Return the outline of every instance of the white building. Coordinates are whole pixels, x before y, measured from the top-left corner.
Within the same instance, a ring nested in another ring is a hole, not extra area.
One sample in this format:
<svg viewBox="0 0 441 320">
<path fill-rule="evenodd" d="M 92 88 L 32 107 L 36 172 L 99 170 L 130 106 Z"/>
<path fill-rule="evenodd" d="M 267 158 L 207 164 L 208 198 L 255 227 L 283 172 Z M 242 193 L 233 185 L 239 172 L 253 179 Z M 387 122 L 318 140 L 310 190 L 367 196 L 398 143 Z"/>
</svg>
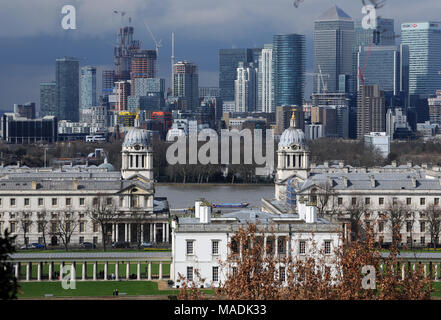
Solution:
<svg viewBox="0 0 441 320">
<path fill-rule="evenodd" d="M 393 141 L 393 137 L 395 132 L 398 128 L 410 129 L 410 125 L 409 127 L 407 120 L 407 116 L 402 112 L 404 111 L 400 108 L 396 108 L 394 109 L 390 109 L 387 111 L 386 118 L 386 133 Z"/>
<path fill-rule="evenodd" d="M 271 113 L 275 112 L 274 101 L 274 92 L 272 68 L 273 61 L 272 54 L 273 50 L 272 45 L 264 45 L 264 47 L 259 58 L 258 77 L 258 111 L 267 113 Z"/>
<path fill-rule="evenodd" d="M 253 62 L 245 66 L 243 62 L 239 62 L 239 65 L 237 69 L 237 77 L 235 81 L 235 102 L 236 106 L 235 111 L 238 112 L 248 112 L 256 110 L 257 102 L 257 68 L 255 68 Z"/>
<path fill-rule="evenodd" d="M 116 172 L 111 164 L 106 162 L 98 167 L 85 167 L 77 166 L 69 168 L 64 167 L 58 170 L 49 168 L 0 167 L 0 233 L 7 229 L 17 236 L 16 242 L 20 244 L 37 242 L 41 243 L 45 241 L 53 245 L 61 244 L 60 236 L 56 232 L 61 220 L 69 222 L 74 229 L 70 243 L 78 245 L 83 242 L 102 243 L 101 229 L 90 213 L 101 205 L 108 209 L 118 213 L 108 223 L 107 243 L 119 241 L 138 242 L 139 239 L 156 243 L 169 241 L 169 212 L 166 198 L 155 198 L 153 175 L 153 156 L 148 135 L 144 129 L 132 128 L 126 135 L 122 148 L 122 172 Z M 43 229 L 43 222 L 48 228 Z"/>
<path fill-rule="evenodd" d="M 324 136 L 323 131 L 323 124 L 308 124 L 310 125 L 305 125 L 305 134 L 306 140 L 313 140 L 321 138 Z"/>
<path fill-rule="evenodd" d="M 218 286 L 220 282 L 224 282 L 229 271 L 222 265 L 228 262 L 228 254 L 241 254 L 239 244 L 237 252 L 232 252 L 228 245 L 234 242 L 234 237 L 241 227 L 246 227 L 247 223 L 255 223 L 258 227 L 258 232 L 264 235 L 262 240 L 266 247 L 272 248 L 267 254 L 282 258 L 291 251 L 294 257 L 299 259 L 310 254 L 313 240 L 319 248 L 323 248 L 331 260 L 334 256 L 334 251 L 341 243 L 341 236 L 343 231 L 340 226 L 323 219 L 317 218 L 316 208 L 299 203 L 298 208 L 298 214 L 287 214 L 283 215 L 271 214 L 256 210 L 248 209 L 222 215 L 218 217 L 212 217 L 210 204 L 198 199 L 195 204 L 195 216 L 190 218 L 180 218 L 172 222 L 172 250 L 173 260 L 171 268 L 175 282 L 176 288 L 182 285 L 178 280 L 180 275 L 191 281 L 196 281 L 195 270 L 199 272 L 201 278 L 205 278 L 204 287 Z"/>
<path fill-rule="evenodd" d="M 371 146 L 379 150 L 384 158 L 388 157 L 390 153 L 390 136 L 388 136 L 386 132 L 372 132 L 368 135 L 364 135 L 364 140 L 365 146 Z"/>
<path fill-rule="evenodd" d="M 62 120 L 58 122 L 58 134 L 89 134 L 91 129 L 90 124 L 86 123 L 78 122 L 73 122 L 69 120 Z"/>
</svg>

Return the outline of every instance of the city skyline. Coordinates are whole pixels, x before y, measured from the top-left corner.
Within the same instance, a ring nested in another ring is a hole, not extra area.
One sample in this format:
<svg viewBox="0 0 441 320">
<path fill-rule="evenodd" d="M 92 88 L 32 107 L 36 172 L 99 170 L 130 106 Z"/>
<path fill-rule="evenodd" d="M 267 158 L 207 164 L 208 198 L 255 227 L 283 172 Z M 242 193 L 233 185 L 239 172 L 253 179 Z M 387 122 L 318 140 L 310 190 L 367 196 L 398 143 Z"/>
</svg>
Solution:
<svg viewBox="0 0 441 320">
<path fill-rule="evenodd" d="M 39 10 L 44 19 L 29 18 L 36 6 L 20 0 L 12 5 L 6 4 L 0 16 L 9 12 L 9 17 L 14 15 L 15 21 L 5 18 L 0 21 L 8 25 L 7 31 L 0 31 L 0 37 L 5 45 L 0 52 L 4 72 L 0 76 L 0 82 L 5 91 L 1 93 L 0 110 L 11 110 L 13 103 L 23 103 L 34 100 L 39 105 L 39 83 L 53 81 L 55 68 L 54 59 L 64 56 L 73 56 L 79 59 L 81 66 L 92 65 L 97 67 L 98 81 L 101 89 L 101 71 L 112 65 L 112 48 L 122 19 L 112 13 L 113 9 L 124 9 L 132 18 L 132 25 L 135 29 L 135 38 L 141 40 L 144 49 L 154 49 L 154 44 L 143 24 L 143 19 L 147 17 L 150 26 L 157 39 L 163 39 L 163 47 L 159 51 L 159 76 L 166 79 L 166 87 L 170 87 L 170 40 L 172 31 L 176 31 L 176 58 L 194 61 L 199 66 L 200 86 L 218 86 L 218 50 L 222 48 L 245 48 L 262 47 L 266 43 L 271 43 L 272 35 L 282 33 L 298 33 L 306 35 L 306 49 L 308 58 L 313 51 L 312 33 L 313 29 L 313 21 L 335 3 L 356 20 L 361 18 L 361 2 L 353 1 L 338 1 L 338 3 L 320 0 L 304 1 L 297 10 L 290 2 L 280 1 L 270 4 L 259 1 L 251 5 L 247 0 L 237 4 L 226 0 L 219 4 L 204 4 L 200 1 L 188 2 L 186 10 L 178 1 L 165 1 L 158 4 L 130 1 L 125 2 L 123 7 L 115 1 L 108 1 L 108 11 L 91 4 L 71 3 L 77 6 L 77 30 L 64 30 L 60 27 L 62 2 L 58 1 L 46 1 L 40 5 Z M 409 1 L 400 2 L 400 11 L 395 12 L 394 7 L 398 5 L 397 1 L 390 0 L 380 12 L 382 17 L 395 19 L 396 31 L 402 23 L 422 20 L 439 20 L 434 9 L 441 6 L 438 1 L 428 1 L 418 6 Z M 312 79 L 308 76 L 306 96 L 310 96 Z M 248 7 L 246 18 L 239 21 L 234 20 Z M 193 20 L 189 18 L 196 12 L 205 18 Z M 307 71 L 311 71 L 313 62 L 310 57 L 307 61 Z M 181 10 L 182 19 L 178 21 L 175 14 Z M 224 13 L 233 10 L 226 19 Z M 100 26 L 94 26 L 95 21 L 100 21 Z M 34 54 L 29 56 L 29 50 L 33 50 Z M 92 19 L 93 15 L 103 19 Z M 295 19 L 283 19 L 290 16 Z"/>
</svg>

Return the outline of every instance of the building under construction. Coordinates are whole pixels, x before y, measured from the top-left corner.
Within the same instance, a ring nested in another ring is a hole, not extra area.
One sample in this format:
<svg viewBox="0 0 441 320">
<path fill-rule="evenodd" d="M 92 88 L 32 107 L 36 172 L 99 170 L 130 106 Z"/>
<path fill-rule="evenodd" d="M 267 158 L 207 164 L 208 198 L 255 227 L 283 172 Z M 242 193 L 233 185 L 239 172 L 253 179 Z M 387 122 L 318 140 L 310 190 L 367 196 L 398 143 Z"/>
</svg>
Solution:
<svg viewBox="0 0 441 320">
<path fill-rule="evenodd" d="M 136 52 L 140 50 L 140 40 L 133 40 L 134 28 L 130 26 L 120 28 L 117 40 L 117 43 L 114 49 L 115 81 L 122 81 L 130 79 L 131 65 L 132 57 Z"/>
</svg>

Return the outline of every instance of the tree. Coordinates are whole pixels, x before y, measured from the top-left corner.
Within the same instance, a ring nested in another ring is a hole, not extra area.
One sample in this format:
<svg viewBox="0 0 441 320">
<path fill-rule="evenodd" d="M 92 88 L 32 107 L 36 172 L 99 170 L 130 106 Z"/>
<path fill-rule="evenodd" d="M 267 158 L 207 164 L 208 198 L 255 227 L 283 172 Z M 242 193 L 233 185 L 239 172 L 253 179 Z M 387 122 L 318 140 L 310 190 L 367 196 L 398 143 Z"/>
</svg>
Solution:
<svg viewBox="0 0 441 320">
<path fill-rule="evenodd" d="M 15 240 L 16 236 L 12 237 L 6 228 L 3 238 L 0 234 L 0 299 L 4 300 L 7 299 L 16 299 L 18 289 L 17 280 L 14 275 L 14 271 L 12 263 L 8 260 L 8 256 L 14 253 L 15 249 L 12 243 Z"/>
<path fill-rule="evenodd" d="M 425 214 L 427 219 L 428 227 L 431 239 L 431 242 L 435 249 L 438 242 L 440 232 L 441 214 L 441 208 L 438 206 L 440 205 L 430 204 L 424 211 Z"/>
<path fill-rule="evenodd" d="M 24 244 L 26 245 L 26 249 L 27 248 L 29 244 L 28 242 L 27 235 L 30 231 L 33 225 L 33 221 L 29 218 L 29 213 L 25 212 L 22 213 L 22 217 L 23 218 L 19 219 L 19 225 L 18 223 L 19 229 L 23 232 L 23 236 Z"/>
<path fill-rule="evenodd" d="M 79 222 L 77 213 L 72 211 L 67 211 L 65 212 L 59 212 L 53 220 L 53 223 L 55 223 L 55 230 L 53 230 L 54 234 L 62 240 L 64 246 L 66 251 L 68 251 L 68 247 L 71 240 L 72 235 L 78 227 Z"/>
<path fill-rule="evenodd" d="M 109 228 L 111 231 L 111 226 L 116 220 L 119 214 L 117 209 L 111 198 L 107 198 L 102 195 L 98 195 L 100 196 L 95 197 L 93 201 L 92 207 L 89 208 L 88 213 L 89 216 L 93 222 L 99 225 L 101 231 L 103 247 L 103 250 L 106 251 L 106 247 L 108 242 L 108 238 Z"/>
<path fill-rule="evenodd" d="M 335 202 L 336 192 L 332 185 L 328 183 L 322 183 L 318 185 L 318 189 L 315 195 L 316 197 L 316 203 L 319 216 L 323 217 L 325 214 L 331 217 L 331 218 L 338 212 L 338 208 Z"/>
<path fill-rule="evenodd" d="M 362 198 L 357 198 L 344 210 L 344 214 L 349 220 L 351 231 L 351 241 L 359 239 L 362 235 L 361 231 L 363 231 L 361 221 L 361 217 L 367 217 L 371 212 L 369 205 L 365 204 Z"/>
<path fill-rule="evenodd" d="M 401 241 L 401 230 L 408 215 L 408 213 L 412 211 L 410 207 L 399 201 L 394 199 L 389 203 L 385 212 L 386 218 L 390 223 L 390 227 L 392 239 L 392 246 L 398 247 Z"/>
<path fill-rule="evenodd" d="M 47 248 L 47 245 L 46 236 L 51 233 L 50 232 L 49 228 L 50 224 L 49 215 L 46 210 L 43 210 L 37 213 L 38 220 L 37 221 L 38 232 L 41 232 L 45 248 Z"/>
</svg>

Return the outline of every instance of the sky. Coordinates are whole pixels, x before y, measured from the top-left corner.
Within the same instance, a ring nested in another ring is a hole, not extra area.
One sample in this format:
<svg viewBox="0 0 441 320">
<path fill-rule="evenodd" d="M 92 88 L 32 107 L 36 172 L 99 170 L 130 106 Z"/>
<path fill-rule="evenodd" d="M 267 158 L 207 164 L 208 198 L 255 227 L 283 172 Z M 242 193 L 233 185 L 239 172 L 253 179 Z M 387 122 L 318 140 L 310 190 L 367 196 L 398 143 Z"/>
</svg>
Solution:
<svg viewBox="0 0 441 320">
<path fill-rule="evenodd" d="M 73 56 L 79 59 L 81 65 L 92 65 L 98 68 L 98 89 L 101 89 L 101 70 L 112 68 L 113 60 L 113 47 L 116 41 L 116 33 L 122 23 L 127 24 L 131 16 L 131 24 L 135 29 L 135 39 L 141 40 L 143 49 L 154 49 L 154 43 L 145 26 L 145 20 L 157 39 L 162 41 L 163 47 L 159 49 L 159 74 L 170 86 L 171 62 L 171 32 L 175 32 L 175 60 L 189 60 L 199 65 L 199 86 L 218 86 L 218 49 L 223 48 L 247 48 L 259 47 L 272 42 L 273 34 L 296 33 L 306 35 L 307 47 L 307 71 L 313 71 L 313 21 L 333 5 L 337 5 L 355 19 L 361 19 L 362 0 L 303 0 L 296 9 L 292 0 L 100 0 L 0 0 L 0 110 L 12 110 L 14 103 L 39 102 L 39 82 L 55 81 L 55 59 L 64 56 Z M 386 5 L 378 11 L 383 18 L 394 18 L 398 32 L 402 22 L 441 21 L 441 0 L 387 0 Z M 60 26 L 64 15 L 60 12 L 65 4 L 75 6 L 77 30 L 65 30 Z M 122 20 L 120 15 L 114 14 L 114 10 L 127 12 Z M 313 79 L 308 78 L 307 95 Z"/>
</svg>

